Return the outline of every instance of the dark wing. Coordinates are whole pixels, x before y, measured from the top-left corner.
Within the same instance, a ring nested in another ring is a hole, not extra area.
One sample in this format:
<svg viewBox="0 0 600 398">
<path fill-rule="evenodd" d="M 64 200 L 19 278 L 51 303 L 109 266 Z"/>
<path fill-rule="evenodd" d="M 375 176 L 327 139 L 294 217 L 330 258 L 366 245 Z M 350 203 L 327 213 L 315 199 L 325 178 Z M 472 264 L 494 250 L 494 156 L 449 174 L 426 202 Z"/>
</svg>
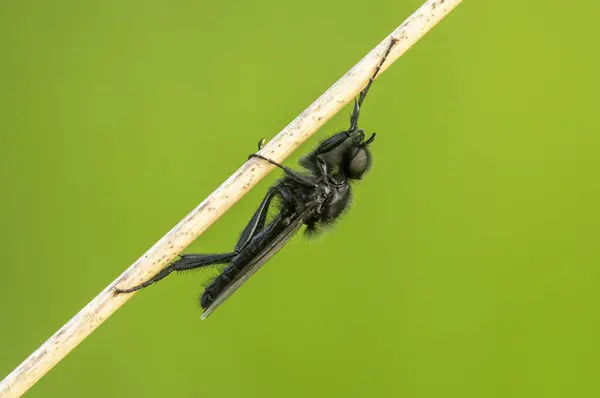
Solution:
<svg viewBox="0 0 600 398">
<path fill-rule="evenodd" d="M 214 301 L 201 315 L 201 320 L 205 319 L 220 305 L 230 296 L 245 282 L 256 272 L 288 242 L 298 231 L 302 226 L 307 218 L 314 210 L 316 206 L 311 206 L 298 216 L 292 218 L 289 225 L 279 233 L 266 245 L 264 249 L 257 254 L 232 281 L 217 297 Z M 275 220 L 274 222 L 283 222 L 284 218 L 279 221 Z"/>
</svg>

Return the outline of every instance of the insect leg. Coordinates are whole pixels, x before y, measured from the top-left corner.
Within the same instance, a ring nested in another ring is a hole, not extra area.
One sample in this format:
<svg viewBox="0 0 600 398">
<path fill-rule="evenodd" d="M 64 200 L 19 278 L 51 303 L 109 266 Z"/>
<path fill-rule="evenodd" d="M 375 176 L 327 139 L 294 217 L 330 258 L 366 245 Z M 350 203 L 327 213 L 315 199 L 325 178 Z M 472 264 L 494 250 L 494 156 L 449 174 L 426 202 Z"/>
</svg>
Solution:
<svg viewBox="0 0 600 398">
<path fill-rule="evenodd" d="M 285 173 L 298 183 L 308 187 L 315 187 L 316 185 L 314 181 L 310 177 L 306 177 L 285 166 L 278 163 L 261 155 L 257 154 L 252 154 L 248 156 L 253 159 L 253 157 L 261 159 L 266 161 L 276 166 L 285 171 Z"/>
<path fill-rule="evenodd" d="M 399 40 L 392 38 L 390 44 L 377 67 L 374 72 L 365 88 L 360 92 L 358 100 L 355 99 L 353 112 L 351 116 L 350 125 L 350 131 L 355 131 L 358 127 L 358 120 L 360 112 L 360 108 L 370 88 L 381 68 L 387 57 L 391 51 L 393 47 Z"/>
<path fill-rule="evenodd" d="M 267 195 L 244 230 L 233 252 L 229 253 L 215 254 L 191 254 L 181 255 L 179 260 L 174 262 L 162 270 L 149 280 L 139 285 L 126 289 L 115 288 L 116 293 L 128 293 L 139 290 L 159 281 L 175 271 L 189 270 L 216 264 L 225 264 L 230 263 L 233 259 L 247 244 L 256 235 L 263 230 L 269 206 L 274 196 L 280 189 L 274 188 L 267 193 Z"/>
<path fill-rule="evenodd" d="M 317 155 L 318 163 L 321 175 L 327 175 L 327 167 L 325 162 L 323 158 L 319 155 L 328 151 L 340 145 L 349 135 L 347 132 L 337 134 L 337 135 L 329 138 L 333 138 L 339 136 L 335 141 L 336 141 L 331 148 L 327 148 L 321 152 L 318 152 L 319 148 L 321 148 L 325 142 L 320 145 L 316 152 L 312 152 Z M 258 143 L 258 150 L 260 151 L 265 143 L 265 139 L 263 137 Z M 281 195 L 285 194 L 279 189 Z M 272 163 L 274 163 L 269 160 L 266 160 Z"/>
<path fill-rule="evenodd" d="M 271 188 L 268 192 L 242 233 L 236 245 L 235 250 L 237 252 L 241 251 L 256 234 L 263 230 L 268 210 L 272 200 L 278 192 L 278 188 Z"/>
<path fill-rule="evenodd" d="M 115 288 L 115 293 L 130 293 L 148 286 L 159 281 L 175 271 L 189 270 L 216 264 L 228 264 L 237 255 L 236 251 L 231 253 L 215 254 L 200 254 L 180 255 L 181 258 L 165 268 L 149 280 L 139 285 L 126 289 Z"/>
<path fill-rule="evenodd" d="M 324 154 L 331 151 L 336 148 L 340 145 L 351 136 L 352 133 L 362 135 L 364 138 L 364 133 L 361 129 L 354 132 L 349 131 L 344 131 L 336 134 L 328 138 L 321 143 L 315 150 L 312 154 L 317 155 Z"/>
</svg>

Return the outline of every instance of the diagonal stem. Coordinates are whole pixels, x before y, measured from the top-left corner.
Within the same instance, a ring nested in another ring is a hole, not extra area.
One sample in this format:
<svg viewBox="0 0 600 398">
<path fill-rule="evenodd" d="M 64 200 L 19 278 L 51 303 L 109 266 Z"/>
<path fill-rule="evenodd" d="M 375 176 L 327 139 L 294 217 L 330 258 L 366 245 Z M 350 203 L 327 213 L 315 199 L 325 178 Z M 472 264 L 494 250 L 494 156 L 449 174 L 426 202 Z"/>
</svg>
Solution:
<svg viewBox="0 0 600 398">
<path fill-rule="evenodd" d="M 35 351 L 0 383 L 0 398 L 14 398 L 22 395 L 130 298 L 133 294 L 114 295 L 114 286 L 126 287 L 139 284 L 149 279 L 163 269 L 180 253 L 276 166 L 250 159 L 209 196 L 69 321 Z M 357 95 L 364 88 L 387 48 L 392 37 L 399 40 L 380 69 L 379 75 L 412 46 L 463 0 L 427 0 L 422 6 L 388 36 L 267 144 L 260 150 L 260 154 L 277 162 L 281 162 Z"/>
</svg>

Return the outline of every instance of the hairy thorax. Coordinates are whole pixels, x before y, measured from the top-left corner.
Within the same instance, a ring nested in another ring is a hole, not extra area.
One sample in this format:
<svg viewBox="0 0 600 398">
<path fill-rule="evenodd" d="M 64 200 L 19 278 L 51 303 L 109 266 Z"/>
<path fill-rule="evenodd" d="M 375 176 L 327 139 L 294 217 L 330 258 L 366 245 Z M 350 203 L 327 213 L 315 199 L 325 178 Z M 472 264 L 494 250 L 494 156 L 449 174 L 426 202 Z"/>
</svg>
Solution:
<svg viewBox="0 0 600 398">
<path fill-rule="evenodd" d="M 323 184 L 328 186 L 323 190 L 326 191 L 325 198 L 322 208 L 321 207 L 320 221 L 327 223 L 331 222 L 335 219 L 345 210 L 349 203 L 350 195 L 350 186 L 347 184 L 334 185 L 328 184 Z"/>
</svg>

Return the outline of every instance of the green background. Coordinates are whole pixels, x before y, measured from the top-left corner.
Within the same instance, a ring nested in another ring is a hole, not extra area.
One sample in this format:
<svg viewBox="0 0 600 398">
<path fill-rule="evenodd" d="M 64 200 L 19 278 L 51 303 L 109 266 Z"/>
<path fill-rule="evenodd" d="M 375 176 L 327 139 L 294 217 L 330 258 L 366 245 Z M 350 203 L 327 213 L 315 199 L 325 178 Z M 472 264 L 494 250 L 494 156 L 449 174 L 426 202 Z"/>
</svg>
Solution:
<svg viewBox="0 0 600 398">
<path fill-rule="evenodd" d="M 371 173 L 356 187 L 354 209 L 332 230 L 314 243 L 298 236 L 207 321 L 200 323 L 198 297 L 210 271 L 172 277 L 137 295 L 29 391 L 29 397 L 593 397 L 600 395 L 599 243 L 599 45 L 597 1 L 466 1 L 377 80 L 363 109 L 361 127 L 378 133 Z M 260 137 L 271 138 L 421 4 L 421 0 L 357 1 L 68 1 L 3 1 L 0 6 L 0 243 L 2 275 L 0 282 L 0 377 L 6 375 L 242 164 Z M 279 173 L 273 173 L 194 243 L 187 252 L 228 251 L 264 193 Z M 348 106 L 285 163 L 291 166 L 321 138 L 348 125 Z"/>
</svg>

